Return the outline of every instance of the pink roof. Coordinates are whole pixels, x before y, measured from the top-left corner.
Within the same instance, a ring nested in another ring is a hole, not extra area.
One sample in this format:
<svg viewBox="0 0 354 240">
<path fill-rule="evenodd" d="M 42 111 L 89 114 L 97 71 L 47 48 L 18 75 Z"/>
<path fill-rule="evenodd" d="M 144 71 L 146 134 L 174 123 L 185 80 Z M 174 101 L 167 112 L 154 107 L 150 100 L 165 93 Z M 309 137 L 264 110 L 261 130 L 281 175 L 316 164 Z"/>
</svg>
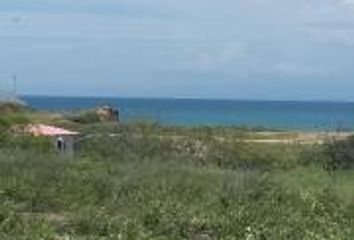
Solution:
<svg viewBox="0 0 354 240">
<path fill-rule="evenodd" d="M 35 136 L 54 136 L 73 135 L 78 135 L 79 133 L 60 128 L 54 126 L 39 124 L 35 124 L 37 125 L 32 125 L 28 126 L 27 131 Z"/>
</svg>

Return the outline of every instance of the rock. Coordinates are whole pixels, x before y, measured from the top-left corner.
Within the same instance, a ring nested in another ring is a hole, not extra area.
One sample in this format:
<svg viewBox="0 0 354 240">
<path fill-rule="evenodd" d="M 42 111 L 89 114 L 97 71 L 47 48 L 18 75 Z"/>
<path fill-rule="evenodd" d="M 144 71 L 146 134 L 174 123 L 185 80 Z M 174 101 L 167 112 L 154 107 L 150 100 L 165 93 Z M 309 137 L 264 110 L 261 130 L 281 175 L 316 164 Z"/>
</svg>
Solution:
<svg viewBox="0 0 354 240">
<path fill-rule="evenodd" d="M 98 117 L 100 122 L 118 122 L 119 120 L 119 111 L 116 109 L 108 106 L 104 106 L 99 108 L 96 110 L 96 113 Z"/>
</svg>

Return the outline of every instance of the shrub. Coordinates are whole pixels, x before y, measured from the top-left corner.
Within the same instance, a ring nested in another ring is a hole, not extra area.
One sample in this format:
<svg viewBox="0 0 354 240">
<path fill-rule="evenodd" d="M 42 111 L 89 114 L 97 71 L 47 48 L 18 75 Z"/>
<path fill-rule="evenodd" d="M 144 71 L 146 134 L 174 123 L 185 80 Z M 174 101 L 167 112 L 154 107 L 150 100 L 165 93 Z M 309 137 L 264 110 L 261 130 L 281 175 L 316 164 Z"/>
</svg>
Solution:
<svg viewBox="0 0 354 240">
<path fill-rule="evenodd" d="M 41 137 L 36 137 L 25 135 L 12 135 L 8 133 L 0 133 L 0 149 L 2 148 L 10 150 L 24 150 L 35 151 L 39 153 L 48 153 L 50 152 L 52 148 L 52 144 L 50 139 L 49 138 Z"/>
<path fill-rule="evenodd" d="M 89 124 L 96 123 L 100 122 L 99 116 L 97 114 L 94 110 L 89 110 L 87 111 L 83 111 L 75 115 L 68 117 L 68 119 L 74 122 L 84 124 Z"/>
<path fill-rule="evenodd" d="M 29 110 L 30 109 L 22 105 L 14 103 L 1 103 L 0 101 L 0 114 L 2 115 L 6 114 L 19 113 L 24 112 Z"/>
<path fill-rule="evenodd" d="M 354 137 L 352 136 L 345 140 L 336 140 L 325 144 L 324 147 L 324 155 L 326 156 L 324 159 L 324 167 L 329 170 L 346 169 L 352 169 L 354 166 Z"/>
<path fill-rule="evenodd" d="M 4 131 L 12 126 L 17 125 L 23 125 L 27 124 L 31 122 L 29 118 L 23 115 L 23 114 L 18 113 L 16 114 L 9 114 L 1 116 L 0 117 L 0 131 Z"/>
</svg>

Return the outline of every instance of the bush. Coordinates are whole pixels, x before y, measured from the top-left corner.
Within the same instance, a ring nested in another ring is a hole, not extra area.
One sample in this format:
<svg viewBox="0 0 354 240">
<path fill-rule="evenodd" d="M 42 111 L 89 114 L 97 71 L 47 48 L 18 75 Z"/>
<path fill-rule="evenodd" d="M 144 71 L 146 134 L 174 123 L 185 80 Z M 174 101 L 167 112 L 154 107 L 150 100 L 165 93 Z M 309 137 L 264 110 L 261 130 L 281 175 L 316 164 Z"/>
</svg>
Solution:
<svg viewBox="0 0 354 240">
<path fill-rule="evenodd" d="M 344 140 L 336 140 L 331 142 L 324 145 L 324 155 L 326 156 L 324 159 L 324 164 L 325 168 L 329 170 L 348 169 L 352 169 L 354 166 L 354 136 Z"/>
<path fill-rule="evenodd" d="M 4 149 L 16 151 L 14 150 L 25 150 L 34 151 L 40 153 L 48 153 L 53 149 L 51 139 L 43 137 L 36 137 L 25 135 L 12 135 L 9 133 L 0 133 L 0 149 L 2 148 Z"/>
<path fill-rule="evenodd" d="M 88 110 L 90 111 L 85 111 L 81 112 L 76 115 L 75 115 L 68 117 L 68 119 L 74 122 L 84 124 L 89 124 L 96 123 L 100 122 L 99 116 L 97 114 L 94 110 Z"/>
<path fill-rule="evenodd" d="M 24 112 L 29 110 L 30 109 L 22 105 L 14 103 L 1 103 L 0 101 L 0 114 L 2 115 L 6 114 L 19 113 Z"/>
<path fill-rule="evenodd" d="M 10 114 L 8 115 L 0 116 L 0 128 L 6 128 L 10 127 L 14 125 L 22 125 L 30 123 L 30 119 L 25 116 L 21 114 Z"/>
</svg>

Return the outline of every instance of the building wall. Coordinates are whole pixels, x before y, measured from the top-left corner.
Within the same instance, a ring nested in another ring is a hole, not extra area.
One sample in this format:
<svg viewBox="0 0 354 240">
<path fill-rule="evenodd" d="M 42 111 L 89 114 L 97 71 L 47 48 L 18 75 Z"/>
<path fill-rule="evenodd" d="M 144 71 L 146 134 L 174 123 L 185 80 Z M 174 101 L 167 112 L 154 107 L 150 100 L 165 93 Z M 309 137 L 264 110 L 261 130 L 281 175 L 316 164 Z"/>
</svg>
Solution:
<svg viewBox="0 0 354 240">
<path fill-rule="evenodd" d="M 53 139 L 53 144 L 56 151 L 60 154 L 64 156 L 73 156 L 74 154 L 74 140 L 75 140 L 73 136 L 56 136 Z M 57 145 L 58 139 L 61 137 L 63 139 L 64 139 L 65 144 L 65 148 L 63 150 L 59 150 Z"/>
</svg>

